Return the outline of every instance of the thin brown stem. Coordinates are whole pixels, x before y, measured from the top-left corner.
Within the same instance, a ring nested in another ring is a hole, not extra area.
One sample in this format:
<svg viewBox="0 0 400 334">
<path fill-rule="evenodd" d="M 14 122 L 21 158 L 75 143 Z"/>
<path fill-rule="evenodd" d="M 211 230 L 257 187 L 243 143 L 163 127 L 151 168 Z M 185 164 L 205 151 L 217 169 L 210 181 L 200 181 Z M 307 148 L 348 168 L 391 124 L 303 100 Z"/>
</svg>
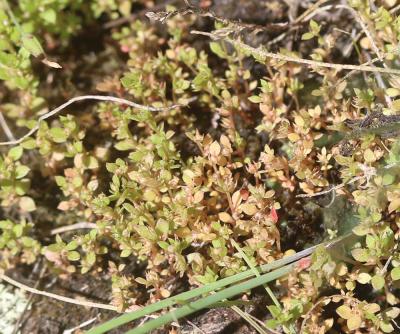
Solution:
<svg viewBox="0 0 400 334">
<path fill-rule="evenodd" d="M 268 58 L 275 59 L 281 61 L 297 63 L 310 66 L 317 67 L 329 68 L 334 69 L 338 71 L 345 70 L 355 70 L 363 72 L 381 73 L 390 74 L 400 75 L 400 70 L 391 68 L 386 68 L 374 67 L 363 65 L 339 64 L 317 61 L 279 54 L 269 52 L 262 48 L 255 48 L 248 45 L 239 40 L 233 39 L 229 37 L 222 37 L 218 36 L 217 32 L 210 33 L 201 31 L 192 31 L 193 34 L 197 34 L 207 36 L 213 39 L 217 40 L 222 38 L 230 43 L 236 47 L 239 48 L 252 55 L 265 60 Z"/>
<path fill-rule="evenodd" d="M 89 301 L 80 300 L 62 296 L 33 288 L 19 282 L 13 279 L 2 273 L 0 273 L 0 280 L 3 280 L 12 285 L 18 288 L 31 293 L 48 297 L 57 300 L 64 302 L 82 306 L 117 311 L 117 307 L 113 306 L 113 305 L 97 303 Z"/>
<path fill-rule="evenodd" d="M 93 100 L 111 102 L 132 107 L 137 109 L 151 111 L 153 112 L 160 111 L 170 110 L 183 105 L 175 105 L 168 107 L 158 108 L 141 105 L 122 98 L 112 97 L 114 96 L 90 95 L 85 95 L 72 98 L 63 104 L 51 111 L 43 115 L 37 120 L 37 124 L 27 133 L 23 136 L 18 139 L 4 142 L 0 142 L 0 146 L 15 145 L 20 144 L 23 140 L 27 138 L 36 132 L 39 128 L 41 122 L 57 114 L 70 105 L 77 102 L 85 100 Z"/>
<path fill-rule="evenodd" d="M 59 234 L 63 233 L 80 229 L 93 229 L 97 228 L 97 225 L 95 223 L 85 222 L 82 222 L 74 224 L 65 226 L 64 226 L 57 228 L 51 230 L 50 234 L 53 235 Z"/>
</svg>

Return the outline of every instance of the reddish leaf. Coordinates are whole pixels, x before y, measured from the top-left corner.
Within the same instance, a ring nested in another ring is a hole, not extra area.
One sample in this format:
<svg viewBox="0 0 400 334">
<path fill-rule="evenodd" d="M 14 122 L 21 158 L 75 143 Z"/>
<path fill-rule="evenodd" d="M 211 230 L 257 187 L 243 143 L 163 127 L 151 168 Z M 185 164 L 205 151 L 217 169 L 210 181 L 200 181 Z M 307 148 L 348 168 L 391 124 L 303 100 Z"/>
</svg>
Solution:
<svg viewBox="0 0 400 334">
<path fill-rule="evenodd" d="M 272 208 L 270 214 L 270 216 L 274 223 L 277 223 L 279 218 L 277 212 L 275 208 Z"/>
<path fill-rule="evenodd" d="M 298 263 L 298 268 L 301 270 L 303 270 L 309 267 L 311 263 L 311 259 L 310 257 L 307 257 L 300 259 Z"/>
</svg>

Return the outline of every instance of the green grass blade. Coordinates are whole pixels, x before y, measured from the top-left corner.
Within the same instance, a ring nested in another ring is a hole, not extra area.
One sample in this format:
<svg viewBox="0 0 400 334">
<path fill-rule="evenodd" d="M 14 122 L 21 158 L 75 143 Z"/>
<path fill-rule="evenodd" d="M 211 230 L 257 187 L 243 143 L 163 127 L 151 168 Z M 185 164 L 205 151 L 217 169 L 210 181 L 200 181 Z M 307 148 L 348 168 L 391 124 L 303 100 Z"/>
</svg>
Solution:
<svg viewBox="0 0 400 334">
<path fill-rule="evenodd" d="M 253 265 L 250 260 L 246 255 L 238 244 L 232 239 L 231 241 L 234 246 L 238 251 L 241 256 L 246 263 L 248 267 L 252 270 L 254 275 L 256 276 L 260 276 L 260 274 L 259 270 L 255 267 Z M 281 309 L 281 306 L 279 302 L 273 292 L 266 283 L 264 287 L 267 293 L 270 297 L 271 299 L 278 308 Z"/>
<path fill-rule="evenodd" d="M 250 260 L 239 245 L 240 244 L 237 244 L 235 240 L 231 240 L 232 243 L 248 266 L 253 272 L 255 276 L 259 277 L 261 275 L 258 269 L 252 264 Z M 264 284 L 264 288 L 271 299 L 275 305 L 276 306 L 277 306 L 279 310 L 282 310 L 282 307 L 275 295 L 271 289 L 268 285 L 269 284 Z M 292 334 L 296 333 L 294 326 L 290 326 L 290 329 L 283 325 L 283 327 L 286 333 L 287 331 Z M 248 318 L 246 320 L 249 322 Z M 250 322 L 252 325 L 254 324 Z"/>
<path fill-rule="evenodd" d="M 193 313 L 208 307 L 222 300 L 231 298 L 237 295 L 274 280 L 286 275 L 292 271 L 295 267 L 296 263 L 293 263 L 277 269 L 273 271 L 224 289 L 216 293 L 189 303 L 179 308 L 146 323 L 137 328 L 136 328 L 125 333 L 126 334 L 146 334 L 155 329 L 160 328 L 172 322 L 180 319 Z"/>
<path fill-rule="evenodd" d="M 226 286 L 248 278 L 254 275 L 253 270 L 248 270 L 243 272 L 206 285 L 177 295 L 148 306 L 136 311 L 122 315 L 88 331 L 87 334 L 102 334 L 112 329 L 147 315 L 172 306 L 176 304 L 184 303 L 192 299 L 213 291 L 215 291 Z M 260 272 L 267 272 L 297 260 L 312 253 L 315 248 L 315 246 L 290 256 L 259 267 Z"/>
<path fill-rule="evenodd" d="M 248 270 L 243 272 L 217 281 L 206 285 L 177 295 L 148 306 L 136 311 L 124 314 L 116 318 L 110 320 L 88 331 L 87 334 L 102 334 L 117 327 L 150 314 L 172 306 L 190 301 L 192 299 L 207 293 L 218 290 L 228 285 L 233 284 L 253 276 L 254 274 L 252 270 Z M 313 246 L 295 254 L 261 266 L 256 269 L 263 273 L 271 271 L 300 259 L 311 254 L 320 245 Z M 326 247 L 330 247 L 350 235 L 350 234 L 336 239 L 327 244 Z"/>
</svg>

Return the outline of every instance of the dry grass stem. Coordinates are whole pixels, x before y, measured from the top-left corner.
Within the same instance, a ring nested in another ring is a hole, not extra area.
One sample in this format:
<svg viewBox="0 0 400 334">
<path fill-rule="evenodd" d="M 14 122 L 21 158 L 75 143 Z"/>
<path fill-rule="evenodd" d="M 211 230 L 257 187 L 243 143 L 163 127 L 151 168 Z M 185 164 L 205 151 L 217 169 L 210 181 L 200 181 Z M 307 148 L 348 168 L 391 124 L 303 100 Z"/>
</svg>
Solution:
<svg viewBox="0 0 400 334">
<path fill-rule="evenodd" d="M 400 70 L 391 68 L 384 68 L 362 65 L 340 64 L 316 61 L 307 59 L 300 58 L 269 52 L 261 48 L 255 48 L 248 45 L 239 40 L 224 36 L 222 37 L 218 35 L 218 31 L 210 33 L 206 32 L 194 30 L 190 33 L 207 36 L 215 40 L 219 40 L 222 39 L 230 43 L 240 49 L 248 53 L 256 56 L 260 58 L 270 58 L 275 59 L 281 61 L 297 63 L 310 66 L 316 67 L 320 67 L 336 69 L 337 71 L 348 70 L 354 70 L 363 72 L 382 73 L 396 75 L 400 75 Z"/>
<path fill-rule="evenodd" d="M 2 112 L 0 110 L 0 125 L 7 138 L 11 141 L 15 140 L 15 138 L 6 121 Z"/>
<path fill-rule="evenodd" d="M 54 235 L 72 231 L 80 229 L 93 229 L 97 228 L 97 225 L 95 223 L 85 222 L 79 222 L 81 223 L 71 224 L 73 225 L 64 226 L 51 230 L 51 235 Z"/>
<path fill-rule="evenodd" d="M 20 144 L 23 140 L 27 138 L 33 134 L 39 129 L 40 123 L 44 120 L 49 118 L 57 114 L 70 105 L 77 102 L 87 100 L 93 100 L 111 102 L 123 105 L 142 110 L 153 111 L 151 112 L 170 110 L 183 105 L 172 105 L 174 106 L 160 108 L 145 106 L 135 103 L 125 99 L 111 96 L 93 95 L 84 95 L 72 98 L 63 104 L 51 111 L 43 115 L 39 118 L 35 127 L 34 127 L 27 133 L 18 139 L 8 141 L 4 142 L 0 142 L 0 146 L 15 145 Z"/>
<path fill-rule="evenodd" d="M 33 288 L 19 282 L 13 279 L 2 273 L 0 273 L 0 280 L 3 280 L 12 285 L 18 288 L 31 293 L 44 296 L 64 302 L 82 306 L 94 308 L 105 309 L 114 311 L 118 311 L 116 307 L 112 305 L 97 303 L 89 301 L 80 300 L 62 296 Z"/>
</svg>

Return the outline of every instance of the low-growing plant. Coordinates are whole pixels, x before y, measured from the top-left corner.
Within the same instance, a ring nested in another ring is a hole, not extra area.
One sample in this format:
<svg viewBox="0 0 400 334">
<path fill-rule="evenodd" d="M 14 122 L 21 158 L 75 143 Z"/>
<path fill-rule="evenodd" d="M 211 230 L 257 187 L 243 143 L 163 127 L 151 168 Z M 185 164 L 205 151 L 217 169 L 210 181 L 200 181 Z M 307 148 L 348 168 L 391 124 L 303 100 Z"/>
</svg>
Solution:
<svg viewBox="0 0 400 334">
<path fill-rule="evenodd" d="M 49 270 L 57 275 L 103 275 L 110 279 L 112 305 L 121 312 L 134 311 L 90 331 L 98 334 L 158 311 L 165 313 L 128 333 L 146 333 L 199 310 L 215 306 L 239 294 L 251 295 L 250 289 L 270 282 L 266 311 L 272 316 L 261 325 L 244 313 L 240 314 L 258 328 L 289 333 L 324 333 L 331 330 L 347 332 L 396 332 L 399 315 L 400 254 L 398 248 L 400 234 L 399 127 L 400 94 L 398 52 L 399 20 L 393 2 L 353 1 L 337 4 L 343 27 L 334 28 L 340 21 L 325 22 L 318 14 L 336 9 L 331 4 L 321 7 L 322 1 L 309 8 L 277 35 L 264 27 L 216 16 L 204 3 L 200 9 L 185 1 L 185 7 L 167 6 L 165 12 L 147 13 L 151 21 L 130 17 L 135 5 L 148 6 L 149 2 L 109 1 L 72 2 L 68 1 L 10 2 L 0 1 L 0 17 L 4 23 L 0 30 L 0 77 L 8 103 L 1 104 L 3 130 L 12 121 L 11 140 L 0 145 L 15 144 L 1 152 L 0 165 L 1 232 L 0 237 L 1 267 L 7 269 L 45 257 Z M 46 101 L 41 94 L 49 83 L 57 87 L 54 99 L 59 101 L 62 81 L 72 82 L 74 77 L 56 63 L 63 65 L 62 53 L 54 59 L 55 49 L 67 50 L 72 38 L 91 24 L 98 24 L 105 18 L 116 20 L 105 55 L 112 47 L 126 65 L 114 73 L 113 65 L 105 64 L 106 77 L 89 81 L 90 88 L 121 98 L 129 96 L 137 105 L 109 99 L 90 107 L 85 104 L 60 116 L 61 107 L 46 114 Z M 86 229 L 54 233 L 56 227 L 73 227 L 82 222 Z M 302 33 L 296 44 L 287 40 L 294 29 Z M 199 287 L 172 298 L 182 286 Z M 21 140 L 15 140 L 22 127 L 32 130 Z M 264 35 L 270 39 L 269 49 L 259 46 Z M 38 65 L 46 74 L 46 80 L 34 68 Z M 141 269 L 128 271 L 133 262 Z M 334 240 L 327 248 L 322 239 Z M 347 29 L 355 29 L 351 36 L 343 31 Z"/>
</svg>

